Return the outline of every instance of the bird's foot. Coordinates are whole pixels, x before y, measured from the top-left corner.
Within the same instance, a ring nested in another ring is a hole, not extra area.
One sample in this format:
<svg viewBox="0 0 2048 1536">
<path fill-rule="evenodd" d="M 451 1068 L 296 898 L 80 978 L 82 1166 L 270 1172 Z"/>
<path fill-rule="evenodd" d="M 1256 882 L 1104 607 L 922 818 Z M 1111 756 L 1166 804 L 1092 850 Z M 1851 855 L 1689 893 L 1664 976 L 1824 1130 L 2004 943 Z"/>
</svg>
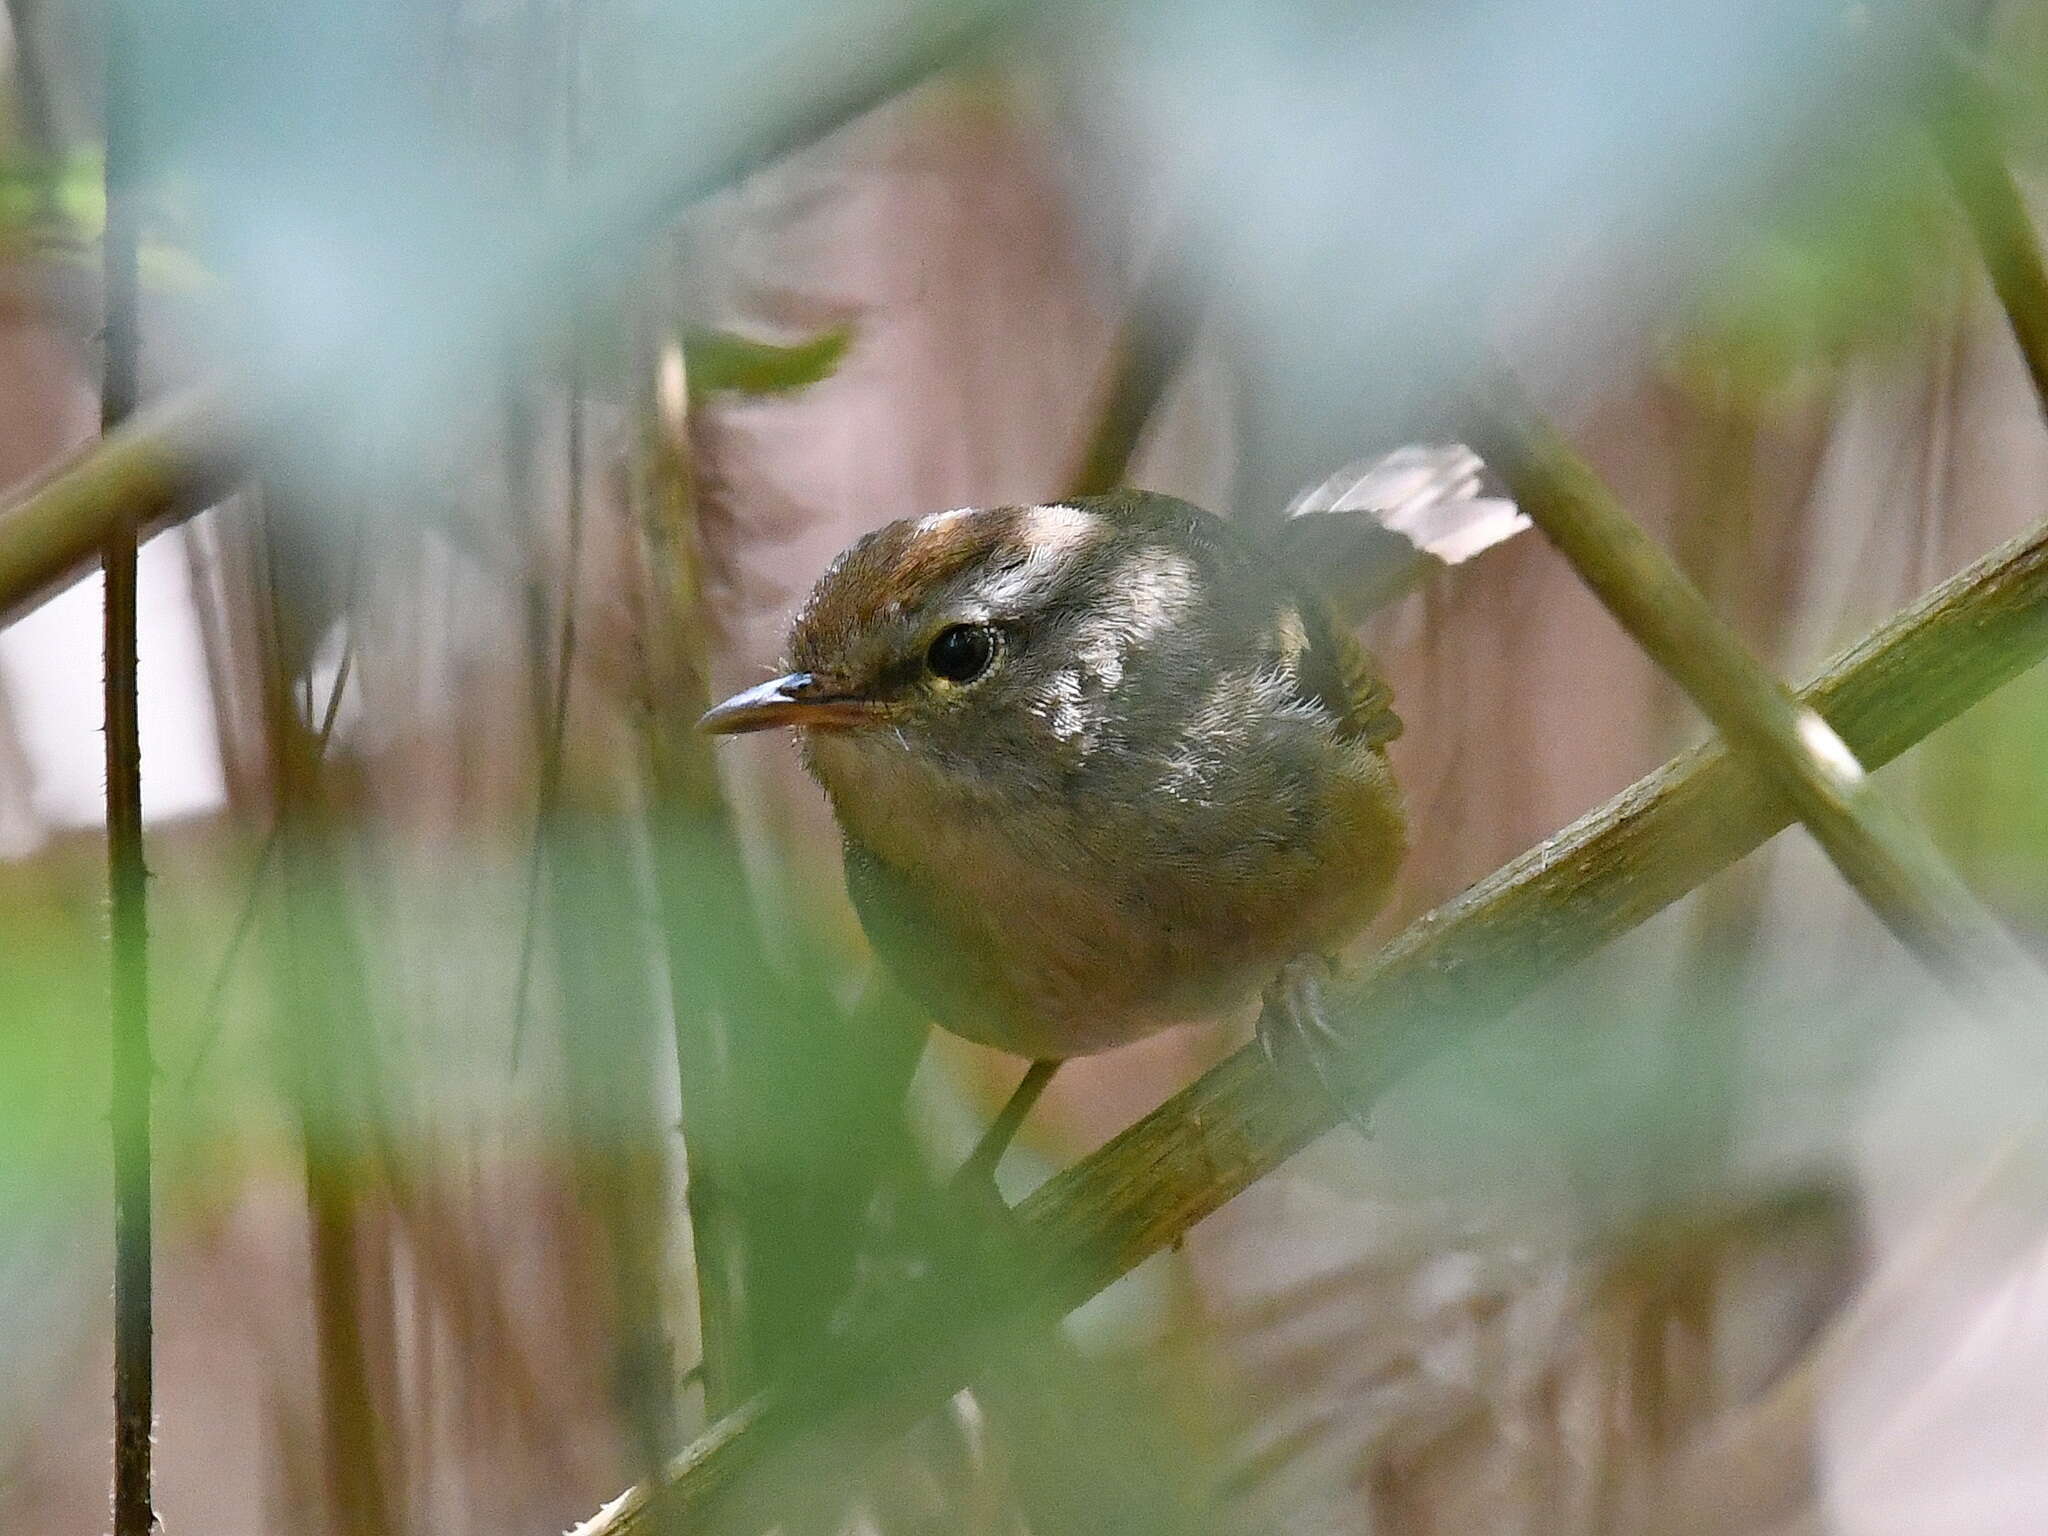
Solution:
<svg viewBox="0 0 2048 1536">
<path fill-rule="evenodd" d="M 1347 1043 L 1328 1020 L 1324 990 L 1336 967 L 1328 957 L 1308 954 L 1287 963 L 1265 990 L 1256 1035 L 1269 1065 L 1285 1072 L 1291 1058 L 1304 1056 L 1320 1087 L 1344 1118 L 1364 1135 L 1371 1136 L 1369 1112 L 1355 1102 L 1345 1088 Z"/>
</svg>

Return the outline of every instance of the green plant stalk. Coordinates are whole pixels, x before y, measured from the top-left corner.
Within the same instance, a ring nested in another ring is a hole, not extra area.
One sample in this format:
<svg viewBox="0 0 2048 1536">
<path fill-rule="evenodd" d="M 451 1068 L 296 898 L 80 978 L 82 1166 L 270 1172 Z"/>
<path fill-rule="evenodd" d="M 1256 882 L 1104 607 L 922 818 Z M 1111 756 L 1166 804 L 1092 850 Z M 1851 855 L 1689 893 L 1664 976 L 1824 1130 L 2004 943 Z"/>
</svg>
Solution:
<svg viewBox="0 0 2048 1536">
<path fill-rule="evenodd" d="M 1628 516 L 1611 492 L 1560 436 L 1503 393 L 1485 405 L 1472 435 L 1479 452 L 1507 482 L 1518 503 L 1629 634 L 1688 694 L 1721 733 L 1780 792 L 1846 880 L 1893 934 L 1961 999 L 1998 1030 L 2038 1013 L 2048 989 L 2032 963 L 1921 831 L 1889 803 L 1839 736 L 1758 662 L 1663 550 Z"/>
<path fill-rule="evenodd" d="M 299 713 L 288 636 L 296 627 L 286 606 L 275 525 L 281 491 L 264 490 L 259 579 L 252 594 L 261 622 L 258 656 L 268 780 L 275 798 L 279 869 L 269 937 L 276 1016 L 287 1029 L 280 1084 L 297 1124 L 307 1220 L 307 1250 L 318 1411 L 319 1464 L 339 1536 L 380 1536 L 391 1529 L 392 1429 L 388 1404 L 378 1400 L 371 1350 L 384 1343 L 368 1328 L 362 1247 L 365 1194 L 360 1178 L 376 1112 L 368 1089 L 375 1079 L 374 1042 L 356 925 L 339 882 L 332 812 L 321 787 L 318 737 Z"/>
<path fill-rule="evenodd" d="M 1130 464 L 1169 387 L 1180 372 L 1193 346 L 1197 317 L 1190 296 L 1190 277 L 1186 261 L 1163 254 L 1133 299 L 1112 350 L 1111 370 L 1101 407 L 1065 493 L 1078 496 L 1104 494 L 1128 483 Z"/>
<path fill-rule="evenodd" d="M 734 1125 L 743 1103 L 735 1076 L 735 1050 L 704 940 L 741 965 L 760 964 L 760 945 L 743 903 L 728 904 L 725 926 L 708 921 L 696 884 L 715 878 L 718 890 L 738 890 L 745 873 L 706 741 L 690 727 L 711 701 L 705 672 L 707 649 L 697 554 L 696 486 L 689 436 L 690 401 L 682 391 L 664 401 L 660 379 L 664 363 L 681 366 L 683 344 L 666 335 L 645 381 L 635 490 L 650 576 L 649 606 L 641 628 L 649 636 L 647 694 L 641 720 L 644 771 L 650 790 L 656 885 L 666 957 L 688 1176 L 685 1188 L 695 1266 L 701 1370 L 707 1417 L 718 1417 L 747 1396 L 754 1329 L 746 1281 L 750 1269 L 743 1193 L 735 1185 L 740 1152 Z"/>
<path fill-rule="evenodd" d="M 1362 977 L 1333 1000 L 1332 1018 L 1357 1047 L 1356 1102 L 1363 1103 L 1459 1043 L 1597 949 L 1635 927 L 1780 831 L 1793 819 L 1782 798 L 1718 742 L 1679 757 L 1403 931 Z M 987 1329 L 1026 1309 L 1069 1310 L 1192 1227 L 1336 1124 L 1330 1098 L 1274 1072 L 1252 1046 L 1236 1053 L 1079 1164 L 1055 1176 L 1016 1209 L 1027 1282 L 973 1319 Z M 2048 654 L 2048 523 L 1981 559 L 1843 654 L 1801 696 L 1869 767 L 1883 765 Z M 821 1422 L 843 1429 L 856 1388 L 867 1410 L 857 1429 L 836 1439 L 831 1475 L 847 1476 L 851 1452 L 909 1426 L 972 1376 L 973 1342 L 962 1325 L 938 1334 L 925 1324 L 929 1298 L 919 1293 L 901 1311 L 818 1357 L 809 1376 L 759 1394 L 714 1425 L 673 1464 L 662 1507 L 705 1526 L 771 1492 Z M 575 1529 L 571 1536 L 623 1536 L 646 1532 L 647 1491 L 633 1488 Z"/>
</svg>

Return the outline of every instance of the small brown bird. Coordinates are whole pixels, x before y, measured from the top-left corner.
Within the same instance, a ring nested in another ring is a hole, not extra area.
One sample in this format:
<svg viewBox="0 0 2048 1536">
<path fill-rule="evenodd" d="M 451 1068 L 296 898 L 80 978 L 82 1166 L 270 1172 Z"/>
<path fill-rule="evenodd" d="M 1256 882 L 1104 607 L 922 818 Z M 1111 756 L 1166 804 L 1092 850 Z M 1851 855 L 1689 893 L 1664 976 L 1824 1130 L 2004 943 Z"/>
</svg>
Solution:
<svg viewBox="0 0 2048 1536">
<path fill-rule="evenodd" d="M 1127 1043 L 1179 1023 L 1222 1016 L 1267 991 L 1266 1026 L 1316 1027 L 1324 960 L 1357 934 L 1382 904 L 1405 848 L 1404 814 L 1385 748 L 1402 728 L 1377 667 L 1347 626 L 1433 564 L 1454 563 L 1527 525 L 1509 502 L 1481 496 L 1478 458 L 1456 446 L 1405 449 L 1306 493 L 1265 546 L 1194 505 L 1139 490 L 1042 505 L 950 511 L 889 524 L 850 546 L 818 582 L 792 627 L 788 673 L 717 704 L 701 724 L 720 734 L 791 725 L 843 828 L 848 889 L 875 950 L 898 982 L 948 1030 L 1046 1063 Z"/>
</svg>

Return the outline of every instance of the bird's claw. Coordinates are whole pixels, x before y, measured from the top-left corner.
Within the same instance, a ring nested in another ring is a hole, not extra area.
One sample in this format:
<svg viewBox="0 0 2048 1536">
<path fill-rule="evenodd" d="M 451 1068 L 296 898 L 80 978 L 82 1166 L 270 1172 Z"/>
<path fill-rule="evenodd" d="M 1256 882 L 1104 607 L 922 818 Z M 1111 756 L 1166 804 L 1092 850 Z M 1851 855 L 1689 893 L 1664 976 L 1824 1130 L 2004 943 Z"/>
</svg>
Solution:
<svg viewBox="0 0 2048 1536">
<path fill-rule="evenodd" d="M 1372 1135 L 1368 1111 L 1357 1106 L 1341 1084 L 1345 1075 L 1341 1061 L 1348 1044 L 1328 1020 L 1325 1004 L 1325 986 L 1334 969 L 1327 957 L 1311 955 L 1287 963 L 1264 991 L 1256 1034 L 1268 1064 L 1278 1071 L 1286 1070 L 1285 1059 L 1292 1051 L 1304 1056 L 1320 1087 L 1342 1116 L 1364 1135 Z"/>
</svg>

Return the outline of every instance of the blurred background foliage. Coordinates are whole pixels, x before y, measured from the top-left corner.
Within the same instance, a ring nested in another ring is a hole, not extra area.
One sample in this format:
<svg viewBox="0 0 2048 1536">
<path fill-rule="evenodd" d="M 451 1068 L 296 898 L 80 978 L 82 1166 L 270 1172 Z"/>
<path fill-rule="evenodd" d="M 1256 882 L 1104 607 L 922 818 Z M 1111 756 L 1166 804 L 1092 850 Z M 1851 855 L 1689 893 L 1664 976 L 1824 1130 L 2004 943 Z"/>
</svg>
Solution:
<svg viewBox="0 0 2048 1536">
<path fill-rule="evenodd" d="M 543 1532 L 581 1520 L 736 1406 L 957 1261 L 970 1276 L 903 1351 L 996 1310 L 1031 1264 L 941 1187 L 1021 1067 L 925 1029 L 873 974 L 842 894 L 831 823 L 781 740 L 711 748 L 689 728 L 708 700 L 773 666 L 790 612 L 835 550 L 889 517 L 1064 493 L 1128 356 L 1164 360 L 1131 477 L 1255 522 L 1340 464 L 1408 437 L 1448 436 L 1475 369 L 1507 363 L 1761 656 L 1791 679 L 2043 513 L 2048 430 L 1929 133 L 1957 122 L 2033 196 L 2048 168 L 2048 12 L 2036 3 L 1138 0 L 1113 5 L 512 0 L 134 1 L 143 47 L 145 374 L 152 398 L 215 385 L 250 418 L 234 492 L 155 537 L 143 556 L 143 675 L 158 1128 L 158 1503 L 170 1531 Z M 2048 1351 L 2033 1082 L 1978 1039 L 1794 831 L 1394 1088 L 1367 1139 L 1337 1131 L 1065 1320 L 1032 1309 L 980 1341 L 973 1387 L 899 1439 L 835 1421 L 773 1490 L 789 1531 L 2033 1531 L 2047 1502 L 2037 1368 Z M 110 1241 L 95 577 L 0 632 L 0 1529 L 99 1530 L 105 1517 Z M 1695 712 L 1534 538 L 1374 620 L 1408 731 L 1396 749 L 1417 842 L 1381 940 L 1706 734 Z M 0 481 L 23 486 L 89 439 L 96 423 L 102 12 L 80 0 L 12 0 L 0 148 Z M 2028 675 L 1882 775 L 2029 947 L 2048 931 L 2048 681 Z M 1001 1173 L 1013 1199 L 1153 1107 L 1245 1038 L 1237 1019 L 1067 1069 Z"/>
</svg>

